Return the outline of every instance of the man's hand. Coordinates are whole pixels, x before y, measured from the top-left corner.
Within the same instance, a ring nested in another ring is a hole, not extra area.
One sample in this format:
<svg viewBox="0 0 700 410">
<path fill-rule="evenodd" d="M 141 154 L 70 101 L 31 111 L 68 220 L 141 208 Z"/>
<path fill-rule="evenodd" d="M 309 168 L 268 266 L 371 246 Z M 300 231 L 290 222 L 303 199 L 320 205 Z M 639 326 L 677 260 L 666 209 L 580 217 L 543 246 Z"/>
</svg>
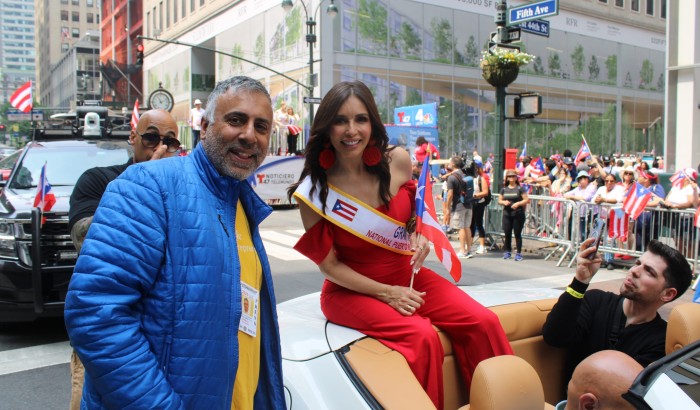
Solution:
<svg viewBox="0 0 700 410">
<path fill-rule="evenodd" d="M 89 216 L 81 219 L 74 224 L 71 230 L 71 238 L 76 249 L 79 254 L 87 234 L 89 228 L 93 220 L 93 216 Z"/>
<path fill-rule="evenodd" d="M 577 256 L 577 261 L 575 277 L 579 281 L 586 284 L 589 284 L 591 280 L 598 270 L 602 261 L 599 255 L 595 255 L 595 259 L 587 259 L 593 254 L 597 252 L 596 248 L 592 246 L 596 238 L 588 238 L 582 243 Z"/>
<path fill-rule="evenodd" d="M 158 160 L 164 157 L 167 153 L 167 147 L 165 144 L 161 144 L 153 153 L 150 159 L 151 160 Z"/>
</svg>

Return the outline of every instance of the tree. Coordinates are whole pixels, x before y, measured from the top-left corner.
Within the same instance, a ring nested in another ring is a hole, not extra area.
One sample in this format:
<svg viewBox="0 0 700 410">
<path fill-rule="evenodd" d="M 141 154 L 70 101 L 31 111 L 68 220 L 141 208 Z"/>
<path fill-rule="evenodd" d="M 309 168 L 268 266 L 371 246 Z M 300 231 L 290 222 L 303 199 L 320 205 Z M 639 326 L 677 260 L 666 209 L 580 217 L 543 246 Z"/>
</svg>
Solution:
<svg viewBox="0 0 700 410">
<path fill-rule="evenodd" d="M 471 35 L 468 40 L 465 46 L 464 53 L 464 61 L 466 65 L 471 66 L 478 66 L 479 62 L 479 51 L 476 44 L 475 39 L 473 35 Z"/>
<path fill-rule="evenodd" d="M 420 93 L 417 89 L 408 87 L 406 93 L 406 100 L 405 104 L 406 106 L 417 105 L 422 103 L 422 97 Z"/>
<path fill-rule="evenodd" d="M 588 66 L 589 74 L 589 78 L 591 81 L 595 81 L 599 78 L 600 68 L 598 64 L 597 59 L 595 55 L 592 55 Z"/>
<path fill-rule="evenodd" d="M 242 60 L 238 59 L 240 58 L 231 57 L 231 61 L 230 74 L 233 75 L 240 75 L 243 71 Z M 241 44 L 235 43 L 232 49 L 231 54 L 235 56 L 243 56 L 243 50 Z"/>
<path fill-rule="evenodd" d="M 585 57 L 583 47 L 582 45 L 578 44 L 575 48 L 573 53 L 571 54 L 571 58 L 574 75 L 577 79 L 580 79 L 584 68 L 585 62 Z"/>
<path fill-rule="evenodd" d="M 387 25 L 388 14 L 386 8 L 380 4 L 375 0 L 360 0 L 357 14 L 355 15 L 358 32 L 361 38 L 370 42 L 373 46 L 373 50 L 369 50 L 370 53 L 383 55 L 386 54 L 387 31 L 388 23 Z M 358 51 L 362 50 L 361 46 Z"/>
<path fill-rule="evenodd" d="M 414 59 L 420 59 L 420 53 L 422 42 L 422 40 L 412 25 L 406 22 L 402 22 L 397 36 L 402 46 L 403 58 Z"/>
<path fill-rule="evenodd" d="M 617 55 L 609 55 L 605 63 L 607 71 L 607 78 L 609 83 L 615 84 L 617 80 Z"/>
<path fill-rule="evenodd" d="M 452 62 L 451 57 L 452 52 L 455 48 L 456 41 L 452 33 L 451 25 L 447 19 L 442 19 L 434 18 L 431 22 L 431 29 L 433 36 L 435 61 L 450 63 Z"/>
<path fill-rule="evenodd" d="M 631 73 L 628 71 L 625 77 L 625 80 L 623 86 L 628 88 L 632 87 L 632 82 Z"/>
<path fill-rule="evenodd" d="M 551 76 L 560 76 L 561 64 L 560 58 L 557 52 L 550 52 L 548 60 L 548 64 L 550 75 Z"/>
<path fill-rule="evenodd" d="M 545 70 L 543 66 L 541 57 L 537 56 L 534 61 L 533 66 L 533 70 L 535 74 L 541 75 L 545 74 Z"/>
<path fill-rule="evenodd" d="M 659 91 L 663 91 L 665 88 L 665 80 L 664 75 L 665 74 L 661 73 L 658 78 L 657 83 L 657 88 Z"/>
<path fill-rule="evenodd" d="M 654 75 L 654 70 L 653 65 L 650 60 L 646 59 L 642 62 L 642 67 L 640 71 L 640 88 L 644 88 L 652 83 Z"/>
<path fill-rule="evenodd" d="M 285 46 L 295 45 L 302 37 L 302 19 L 301 12 L 299 7 L 294 7 L 291 12 L 286 15 L 284 24 L 286 28 L 285 39 Z"/>
<path fill-rule="evenodd" d="M 255 61 L 260 64 L 264 64 L 264 55 L 265 49 L 264 38 L 264 34 L 260 33 L 256 38 L 254 54 L 255 58 Z"/>
</svg>

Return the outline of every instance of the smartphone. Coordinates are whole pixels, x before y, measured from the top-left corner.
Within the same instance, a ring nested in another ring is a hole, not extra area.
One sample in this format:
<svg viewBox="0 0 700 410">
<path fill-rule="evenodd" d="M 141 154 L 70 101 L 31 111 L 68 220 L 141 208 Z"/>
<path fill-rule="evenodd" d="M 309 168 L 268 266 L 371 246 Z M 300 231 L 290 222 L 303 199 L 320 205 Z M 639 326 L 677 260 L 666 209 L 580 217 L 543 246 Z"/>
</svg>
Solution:
<svg viewBox="0 0 700 410">
<path fill-rule="evenodd" d="M 589 238 L 595 238 L 595 240 L 591 246 L 591 247 L 595 247 L 596 251 L 591 254 L 588 258 L 592 260 L 594 259 L 598 249 L 603 233 L 606 224 L 606 220 L 598 217 L 595 221 L 594 226 L 590 233 Z"/>
</svg>

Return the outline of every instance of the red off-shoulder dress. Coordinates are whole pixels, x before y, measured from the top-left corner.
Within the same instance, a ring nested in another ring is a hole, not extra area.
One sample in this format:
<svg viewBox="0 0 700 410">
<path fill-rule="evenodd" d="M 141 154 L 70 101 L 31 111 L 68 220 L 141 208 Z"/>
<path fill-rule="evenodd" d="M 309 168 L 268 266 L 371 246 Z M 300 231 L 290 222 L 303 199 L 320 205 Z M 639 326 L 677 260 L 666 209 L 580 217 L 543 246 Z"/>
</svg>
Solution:
<svg viewBox="0 0 700 410">
<path fill-rule="evenodd" d="M 385 345 L 400 352 L 406 359 L 414 374 L 438 409 L 443 409 L 443 393 L 442 366 L 444 353 L 440 340 L 431 325 L 435 325 L 449 335 L 468 391 L 476 365 L 483 360 L 497 355 L 512 354 L 512 350 L 496 315 L 481 305 L 452 283 L 424 266 L 414 279 L 414 289 L 425 292 L 425 304 L 411 316 L 403 316 L 389 305 L 374 297 L 352 291 L 338 285 L 327 279 L 324 283 L 321 296 L 321 308 L 327 319 L 334 323 L 355 329 L 376 339 Z M 404 255 L 370 244 L 326 220 L 322 219 L 301 237 L 294 248 L 318 264 L 323 261 L 330 251 L 335 252 L 338 259 L 357 272 L 384 284 L 403 286 L 409 286 L 411 277 L 410 255 Z M 406 221 L 411 217 L 415 194 L 415 184 L 411 182 L 401 187 L 398 192 L 391 200 L 388 208 L 382 205 L 377 210 L 399 221 Z"/>
</svg>

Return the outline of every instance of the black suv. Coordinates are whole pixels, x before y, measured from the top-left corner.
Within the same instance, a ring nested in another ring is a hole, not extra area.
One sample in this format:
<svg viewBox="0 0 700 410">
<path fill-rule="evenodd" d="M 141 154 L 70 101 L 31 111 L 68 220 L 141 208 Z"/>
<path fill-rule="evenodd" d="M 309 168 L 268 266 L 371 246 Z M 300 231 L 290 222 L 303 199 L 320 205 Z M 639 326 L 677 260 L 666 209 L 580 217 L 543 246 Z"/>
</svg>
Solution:
<svg viewBox="0 0 700 410">
<path fill-rule="evenodd" d="M 126 164 L 132 152 L 128 144 L 129 131 L 113 130 L 108 110 L 103 107 L 80 107 L 63 128 L 47 128 L 35 130 L 33 139 L 22 151 L 7 181 L 0 181 L 0 186 L 4 186 L 0 195 L 0 322 L 30 321 L 40 317 L 61 317 L 68 285 L 77 257 L 68 229 L 69 200 L 75 184 L 84 171 L 93 167 Z M 43 214 L 45 221 L 41 224 L 42 215 L 39 209 L 33 207 L 42 167 L 46 164 L 46 177 L 56 198 L 56 202 L 51 209 Z"/>
</svg>

